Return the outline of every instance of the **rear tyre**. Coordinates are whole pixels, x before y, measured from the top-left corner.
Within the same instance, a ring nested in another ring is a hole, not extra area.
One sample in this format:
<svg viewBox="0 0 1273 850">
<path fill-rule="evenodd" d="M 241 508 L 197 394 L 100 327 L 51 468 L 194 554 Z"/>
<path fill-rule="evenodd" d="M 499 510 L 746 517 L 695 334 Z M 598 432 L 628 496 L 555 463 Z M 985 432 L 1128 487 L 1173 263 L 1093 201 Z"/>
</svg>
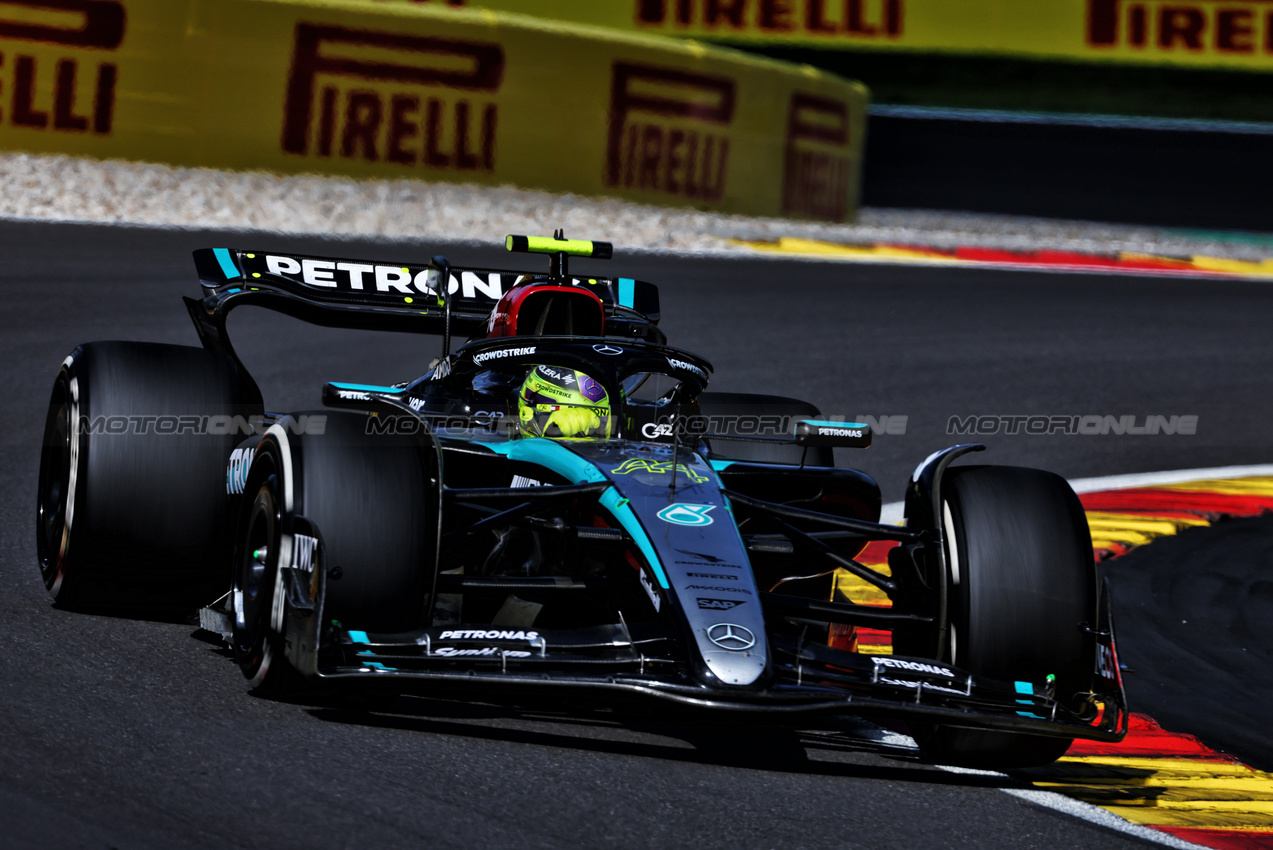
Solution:
<svg viewBox="0 0 1273 850">
<path fill-rule="evenodd" d="M 436 550 L 437 509 L 436 483 L 431 474 L 428 449 L 422 449 L 412 435 L 368 434 L 367 416 L 346 411 L 315 411 L 302 418 L 311 423 L 324 420 L 321 433 L 292 433 L 298 419 L 287 418 L 268 430 L 253 459 L 245 495 L 256 494 L 245 502 L 235 562 L 233 645 L 240 666 L 251 687 L 270 694 L 285 690 L 296 675 L 283 657 L 280 589 L 278 556 L 287 549 L 282 540 L 290 516 L 304 516 L 320 533 L 324 552 L 321 567 L 327 570 L 324 619 L 345 628 L 392 634 L 422 627 Z"/>
<path fill-rule="evenodd" d="M 812 404 L 791 398 L 759 394 L 704 392 L 696 398 L 700 415 L 707 418 L 710 430 L 715 433 L 769 437 L 792 436 L 795 419 L 820 418 L 820 411 Z M 714 438 L 709 440 L 713 455 L 742 461 L 830 467 L 835 466 L 833 448 L 828 446 L 804 448 L 799 446 Z M 781 433 L 764 429 L 775 420 L 781 422 Z"/>
<path fill-rule="evenodd" d="M 37 556 L 45 586 L 59 604 L 68 607 L 166 606 L 191 603 L 222 574 L 233 536 L 225 483 L 226 461 L 253 418 L 263 411 L 259 390 L 226 357 L 198 348 L 137 342 L 96 342 L 79 346 L 62 364 L 51 394 L 42 450 L 37 503 Z"/>
<path fill-rule="evenodd" d="M 1010 682 L 1023 681 L 1040 688 L 1049 674 L 1056 676 L 1056 695 L 1064 704 L 1090 688 L 1094 653 L 1093 638 L 1080 624 L 1097 622 L 1097 586 L 1090 537 L 1082 506 L 1064 479 L 1044 471 L 1014 467 L 959 467 L 948 470 L 943 483 L 943 517 L 950 566 L 948 604 L 950 630 L 945 661 L 976 674 Z M 912 724 L 916 739 L 926 756 L 937 762 L 991 769 L 1020 768 L 1048 764 L 1063 755 L 1073 739 L 966 729 L 950 726 Z"/>
</svg>

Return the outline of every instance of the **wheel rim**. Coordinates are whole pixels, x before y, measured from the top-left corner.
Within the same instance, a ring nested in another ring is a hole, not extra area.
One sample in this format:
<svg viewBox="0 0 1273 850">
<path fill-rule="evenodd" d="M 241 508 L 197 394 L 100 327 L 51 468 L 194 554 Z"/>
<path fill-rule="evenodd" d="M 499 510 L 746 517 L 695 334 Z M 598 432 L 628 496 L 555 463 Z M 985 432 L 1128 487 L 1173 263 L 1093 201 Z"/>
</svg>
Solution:
<svg viewBox="0 0 1273 850">
<path fill-rule="evenodd" d="M 55 597 L 59 594 L 64 577 L 70 539 L 70 510 L 74 497 L 76 469 L 78 458 L 78 436 L 74 424 L 77 417 L 75 400 L 64 379 L 60 378 L 55 385 L 46 422 L 38 484 L 37 537 L 38 561 L 45 584 Z"/>
<path fill-rule="evenodd" d="M 254 681 L 264 677 L 269 665 L 271 653 L 269 634 L 275 587 L 280 517 L 278 503 L 274 495 L 277 485 L 277 478 L 271 474 L 261 484 L 250 511 L 242 546 L 237 558 L 233 596 L 234 604 L 234 632 L 235 650 L 245 675 Z"/>
</svg>

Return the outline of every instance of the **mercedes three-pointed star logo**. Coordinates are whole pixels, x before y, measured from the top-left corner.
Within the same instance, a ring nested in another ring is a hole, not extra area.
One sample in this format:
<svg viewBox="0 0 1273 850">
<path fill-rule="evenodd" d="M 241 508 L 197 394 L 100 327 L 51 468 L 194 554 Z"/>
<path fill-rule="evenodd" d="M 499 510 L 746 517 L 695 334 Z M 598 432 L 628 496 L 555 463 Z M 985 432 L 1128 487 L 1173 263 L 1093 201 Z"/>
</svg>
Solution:
<svg viewBox="0 0 1273 850">
<path fill-rule="evenodd" d="M 604 355 L 617 355 L 623 353 L 623 349 L 618 347 L 604 344 L 598 344 L 593 346 L 594 351 Z"/>
<path fill-rule="evenodd" d="M 739 625 L 727 623 L 721 623 L 711 626 L 708 630 L 708 637 L 716 645 L 724 649 L 734 651 L 742 651 L 752 648 L 756 643 L 756 639 L 753 633 L 748 629 Z"/>
</svg>

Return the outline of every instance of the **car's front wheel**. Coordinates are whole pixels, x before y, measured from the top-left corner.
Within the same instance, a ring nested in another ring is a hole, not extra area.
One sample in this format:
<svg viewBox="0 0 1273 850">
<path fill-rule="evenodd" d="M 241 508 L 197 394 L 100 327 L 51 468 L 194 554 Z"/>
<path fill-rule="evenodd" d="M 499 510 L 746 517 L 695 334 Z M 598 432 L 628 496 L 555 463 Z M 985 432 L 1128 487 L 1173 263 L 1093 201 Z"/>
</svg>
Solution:
<svg viewBox="0 0 1273 850">
<path fill-rule="evenodd" d="M 943 480 L 943 526 L 947 542 L 949 627 L 944 660 L 975 674 L 1039 689 L 1053 682 L 1057 698 L 1068 705 L 1090 688 L 1095 650 L 1089 624 L 1097 622 L 1097 585 L 1089 532 L 1081 505 L 1066 481 L 1051 473 L 1023 467 L 952 467 Z M 911 724 L 917 741 L 928 758 L 943 763 L 994 769 L 1034 766 L 1050 763 L 1063 755 L 1073 738 L 968 729 L 946 725 Z"/>
<path fill-rule="evenodd" d="M 232 610 L 232 645 L 237 660 L 251 688 L 267 692 L 280 690 L 284 682 L 292 678 L 282 651 L 280 635 L 281 627 L 275 607 L 279 601 L 279 557 L 282 546 L 283 503 L 280 478 L 280 460 L 275 443 L 268 443 L 257 451 L 245 493 L 252 501 L 246 503 L 240 539 L 235 548 L 233 563 Z"/>
<path fill-rule="evenodd" d="M 303 517 L 322 538 L 323 560 L 308 567 L 326 569 L 323 625 L 335 623 L 341 628 L 386 633 L 409 631 L 423 626 L 436 558 L 439 486 L 429 452 L 414 436 L 375 433 L 365 415 L 346 411 L 319 411 L 285 419 L 268 429 L 256 451 L 248 477 L 236 554 L 232 607 L 235 655 L 251 687 L 266 692 L 284 689 L 295 676 L 283 653 L 284 615 L 280 571 L 296 568 L 290 555 L 297 544 L 288 533 L 289 518 Z"/>
</svg>

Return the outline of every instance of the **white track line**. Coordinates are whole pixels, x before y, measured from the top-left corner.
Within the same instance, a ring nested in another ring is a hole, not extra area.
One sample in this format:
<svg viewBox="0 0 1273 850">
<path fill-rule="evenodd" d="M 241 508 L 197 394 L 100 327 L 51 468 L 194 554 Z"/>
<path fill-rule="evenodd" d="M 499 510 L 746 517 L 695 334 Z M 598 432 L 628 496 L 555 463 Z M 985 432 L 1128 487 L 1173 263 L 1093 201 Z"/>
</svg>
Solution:
<svg viewBox="0 0 1273 850">
<path fill-rule="evenodd" d="M 1071 480 L 1069 483 L 1076 493 L 1085 493 L 1098 491 L 1169 485 L 1201 480 L 1242 478 L 1260 476 L 1273 476 L 1273 463 L 1264 465 L 1234 466 L 1120 475 Z"/>
<path fill-rule="evenodd" d="M 1023 800 L 1102 827 L 1164 846 L 1186 850 L 1196 850 L 1201 846 L 1184 840 L 1168 833 L 1132 823 L 1100 807 L 1073 799 L 1056 792 L 1027 788 L 1003 788 L 1003 792 Z M 852 734 L 890 748 L 912 751 L 917 758 L 921 755 L 912 737 L 863 721 L 861 727 L 852 730 Z M 957 774 L 980 775 L 1002 778 L 1009 781 L 1021 781 L 1016 778 L 1000 772 L 934 764 L 937 769 Z"/>
<path fill-rule="evenodd" d="M 1109 829 L 1164 846 L 1186 850 L 1195 850 L 1203 846 L 1179 838 L 1169 833 L 1132 823 L 1100 807 L 1071 798 L 1055 792 L 1032 789 L 1001 789 L 1004 793 L 1091 823 Z M 1009 778 L 1007 774 L 997 772 L 942 765 L 936 765 L 942 770 L 954 773 L 980 775 Z"/>
<path fill-rule="evenodd" d="M 1067 797 L 1058 793 L 1033 789 L 1004 789 L 1005 793 L 1115 831 L 1123 833 L 1168 847 L 1192 850 L 1206 846 L 1190 842 L 1166 832 L 1135 824 L 1097 806 Z"/>
</svg>

